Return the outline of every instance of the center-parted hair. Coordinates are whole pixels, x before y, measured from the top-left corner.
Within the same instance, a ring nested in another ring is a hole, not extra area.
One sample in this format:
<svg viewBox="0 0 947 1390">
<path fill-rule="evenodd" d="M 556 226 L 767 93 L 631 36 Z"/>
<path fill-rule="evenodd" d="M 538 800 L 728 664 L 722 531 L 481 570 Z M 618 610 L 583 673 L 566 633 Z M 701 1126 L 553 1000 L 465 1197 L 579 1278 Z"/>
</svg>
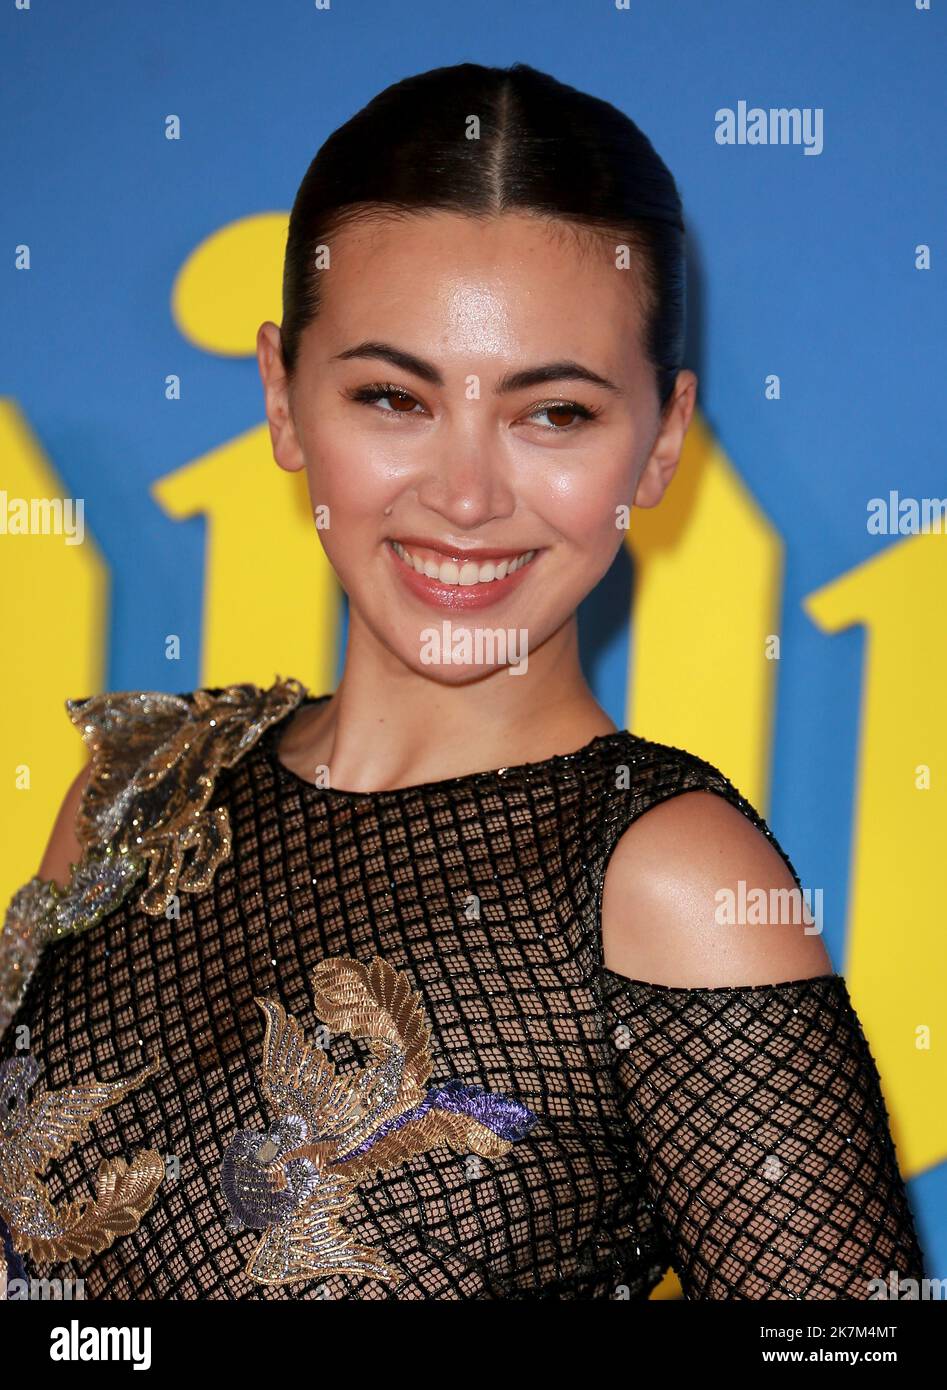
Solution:
<svg viewBox="0 0 947 1390">
<path fill-rule="evenodd" d="M 480 218 L 521 211 L 606 237 L 617 247 L 628 245 L 643 313 L 643 347 L 655 371 L 659 400 L 666 403 L 683 362 L 686 304 L 685 232 L 680 198 L 673 176 L 638 125 L 615 107 L 520 62 L 507 68 L 466 63 L 434 69 L 390 85 L 329 136 L 312 161 L 300 185 L 291 212 L 284 266 L 281 337 L 284 366 L 293 378 L 302 333 L 319 313 L 321 274 L 315 253 L 351 222 L 445 210 Z"/>
</svg>

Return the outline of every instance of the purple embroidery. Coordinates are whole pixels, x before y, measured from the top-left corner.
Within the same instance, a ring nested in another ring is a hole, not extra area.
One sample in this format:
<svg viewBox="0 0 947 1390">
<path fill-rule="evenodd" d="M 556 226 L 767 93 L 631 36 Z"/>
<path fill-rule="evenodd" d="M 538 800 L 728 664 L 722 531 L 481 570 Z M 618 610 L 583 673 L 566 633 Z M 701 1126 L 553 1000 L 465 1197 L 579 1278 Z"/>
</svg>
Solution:
<svg viewBox="0 0 947 1390">
<path fill-rule="evenodd" d="M 363 1153 L 389 1133 L 420 1117 L 432 1108 L 470 1116 L 501 1138 L 513 1142 L 525 1136 L 537 1122 L 537 1117 L 523 1105 L 502 1095 L 488 1092 L 478 1086 L 466 1084 L 456 1078 L 444 1084 L 432 1086 L 420 1104 L 382 1124 L 374 1133 L 342 1158 L 336 1159 L 333 1163 L 343 1163 Z"/>
</svg>

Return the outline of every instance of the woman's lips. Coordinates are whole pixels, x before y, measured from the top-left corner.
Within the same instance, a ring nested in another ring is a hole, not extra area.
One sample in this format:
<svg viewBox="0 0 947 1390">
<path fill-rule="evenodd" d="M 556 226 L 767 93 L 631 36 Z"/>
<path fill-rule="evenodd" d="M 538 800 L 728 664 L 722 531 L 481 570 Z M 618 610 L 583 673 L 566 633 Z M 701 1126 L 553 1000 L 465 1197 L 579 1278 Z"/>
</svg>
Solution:
<svg viewBox="0 0 947 1390">
<path fill-rule="evenodd" d="M 432 607 L 457 611 L 467 611 L 483 609 L 501 601 L 513 592 L 533 568 L 542 550 L 536 550 L 531 560 L 503 578 L 472 584 L 449 584 L 422 574 L 400 557 L 389 539 L 385 546 L 398 577 L 411 593 Z"/>
</svg>

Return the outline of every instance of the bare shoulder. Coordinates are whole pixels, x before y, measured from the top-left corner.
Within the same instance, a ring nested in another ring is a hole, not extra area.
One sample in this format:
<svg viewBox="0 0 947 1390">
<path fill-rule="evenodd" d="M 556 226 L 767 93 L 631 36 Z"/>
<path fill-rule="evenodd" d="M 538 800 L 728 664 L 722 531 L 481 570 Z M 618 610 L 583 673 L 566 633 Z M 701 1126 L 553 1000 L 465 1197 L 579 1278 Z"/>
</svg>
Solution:
<svg viewBox="0 0 947 1390">
<path fill-rule="evenodd" d="M 672 797 L 641 814 L 618 840 L 608 862 L 603 891 L 601 925 L 605 967 L 627 977 L 686 988 L 768 983 L 830 973 L 833 967 L 820 935 L 812 925 L 789 867 L 769 839 L 743 812 L 717 792 L 697 788 Z"/>
<path fill-rule="evenodd" d="M 83 792 L 88 781 L 92 766 L 91 758 L 74 779 L 67 790 L 55 821 L 38 873 L 40 878 L 54 881 L 61 887 L 65 887 L 70 877 L 71 865 L 79 860 L 82 851 L 76 832 L 76 819 Z"/>
</svg>

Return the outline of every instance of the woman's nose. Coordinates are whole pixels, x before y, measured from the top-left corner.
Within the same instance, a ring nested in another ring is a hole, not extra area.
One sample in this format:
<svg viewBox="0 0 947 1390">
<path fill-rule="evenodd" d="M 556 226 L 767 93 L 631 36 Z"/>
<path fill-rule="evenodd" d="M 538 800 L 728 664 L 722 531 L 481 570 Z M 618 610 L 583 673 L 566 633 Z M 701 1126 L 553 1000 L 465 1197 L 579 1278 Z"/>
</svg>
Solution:
<svg viewBox="0 0 947 1390">
<path fill-rule="evenodd" d="M 467 529 L 482 525 L 495 517 L 508 517 L 514 511 L 516 500 L 510 462 L 503 454 L 495 438 L 487 438 L 487 430 L 465 428 L 446 432 L 433 441 L 422 463 L 417 490 L 418 499 L 425 507 L 442 515 L 454 529 Z"/>
</svg>

